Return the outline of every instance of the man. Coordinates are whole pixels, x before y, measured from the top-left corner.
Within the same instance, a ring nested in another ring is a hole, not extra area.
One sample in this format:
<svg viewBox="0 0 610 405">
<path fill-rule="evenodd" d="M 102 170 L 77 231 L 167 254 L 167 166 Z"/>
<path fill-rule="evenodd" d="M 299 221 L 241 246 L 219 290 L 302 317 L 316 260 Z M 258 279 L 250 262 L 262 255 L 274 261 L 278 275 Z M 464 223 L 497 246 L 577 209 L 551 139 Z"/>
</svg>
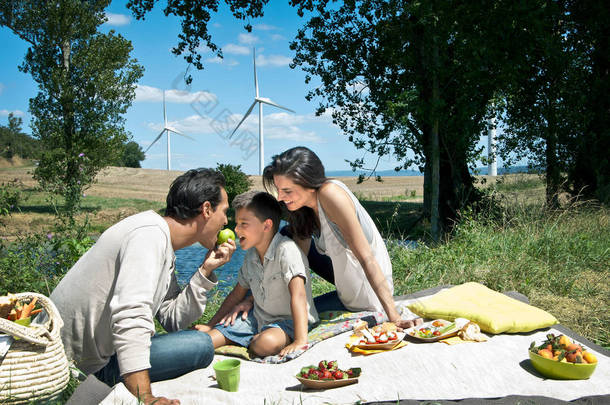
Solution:
<svg viewBox="0 0 610 405">
<path fill-rule="evenodd" d="M 164 217 L 152 211 L 143 212 L 122 220 L 105 231 L 94 245 L 70 270 L 49 297 L 57 306 L 64 321 L 62 338 L 67 354 L 85 374 L 95 373 L 96 377 L 111 385 L 122 380 L 129 391 L 146 404 L 178 404 L 179 401 L 153 396 L 150 382 L 174 378 L 194 370 L 208 366 L 213 358 L 213 346 L 209 335 L 195 330 L 184 330 L 202 315 L 206 302 L 206 292 L 218 284 L 213 270 L 229 261 L 235 249 L 235 242 L 230 240 L 215 248 L 216 235 L 227 222 L 228 199 L 223 174 L 210 169 L 189 170 L 174 180 L 169 190 Z M 186 287 L 180 292 L 175 275 L 175 251 L 197 242 L 210 250 Z M 155 336 L 154 316 L 169 333 Z"/>
</svg>

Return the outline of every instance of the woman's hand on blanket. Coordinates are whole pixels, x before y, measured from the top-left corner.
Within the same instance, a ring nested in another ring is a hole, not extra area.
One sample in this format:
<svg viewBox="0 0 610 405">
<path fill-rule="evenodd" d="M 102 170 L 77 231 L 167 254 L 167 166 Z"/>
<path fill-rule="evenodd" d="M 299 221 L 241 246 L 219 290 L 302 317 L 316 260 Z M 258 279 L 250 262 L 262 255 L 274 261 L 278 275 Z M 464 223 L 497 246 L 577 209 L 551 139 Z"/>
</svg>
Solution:
<svg viewBox="0 0 610 405">
<path fill-rule="evenodd" d="M 241 320 L 246 320 L 249 312 L 253 306 L 253 296 L 248 296 L 242 301 L 233 307 L 233 309 L 226 314 L 219 322 L 225 326 L 234 325 L 235 321 L 241 312 Z"/>
<path fill-rule="evenodd" d="M 299 350 L 304 350 L 307 345 L 307 341 L 303 342 L 299 341 L 294 341 L 294 342 L 286 346 L 279 352 L 279 356 L 282 357 Z"/>
<path fill-rule="evenodd" d="M 419 325 L 423 323 L 423 319 L 421 318 L 417 318 L 408 320 L 400 319 L 393 321 L 394 325 L 395 323 L 398 328 L 406 329 Z"/>
</svg>

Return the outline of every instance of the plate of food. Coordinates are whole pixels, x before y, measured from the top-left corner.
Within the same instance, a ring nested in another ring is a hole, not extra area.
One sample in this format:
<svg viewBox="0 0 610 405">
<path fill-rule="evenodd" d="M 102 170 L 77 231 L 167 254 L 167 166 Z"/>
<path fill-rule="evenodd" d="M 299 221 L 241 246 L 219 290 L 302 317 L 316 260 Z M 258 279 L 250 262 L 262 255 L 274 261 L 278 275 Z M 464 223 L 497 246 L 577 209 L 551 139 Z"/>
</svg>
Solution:
<svg viewBox="0 0 610 405">
<path fill-rule="evenodd" d="M 410 328 L 405 331 L 408 336 L 427 342 L 433 342 L 456 335 L 460 329 L 456 323 L 441 319 L 437 319 L 432 321 L 421 324 Z"/>
<path fill-rule="evenodd" d="M 339 368 L 336 360 L 329 361 L 321 360 L 317 366 L 315 365 L 304 367 L 301 370 L 295 377 L 306 387 L 314 389 L 330 389 L 357 383 L 361 372 L 361 368 L 352 368 L 345 370 Z"/>
<path fill-rule="evenodd" d="M 403 340 L 405 336 L 405 332 L 399 332 L 394 323 L 386 322 L 380 325 L 375 326 L 370 329 L 365 321 L 363 324 L 358 324 L 354 329 L 354 333 L 351 338 L 354 346 L 367 350 L 387 350 L 391 349 Z"/>
</svg>

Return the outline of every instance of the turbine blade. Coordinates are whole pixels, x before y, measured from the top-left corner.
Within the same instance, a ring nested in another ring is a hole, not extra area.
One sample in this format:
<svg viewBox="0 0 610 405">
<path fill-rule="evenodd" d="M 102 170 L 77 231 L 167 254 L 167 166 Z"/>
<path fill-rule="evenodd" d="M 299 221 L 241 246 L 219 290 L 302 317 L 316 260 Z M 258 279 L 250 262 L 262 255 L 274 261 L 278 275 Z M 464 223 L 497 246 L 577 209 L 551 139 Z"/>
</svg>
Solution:
<svg viewBox="0 0 610 405">
<path fill-rule="evenodd" d="M 255 100 L 247 111 L 242 119 L 235 128 L 229 137 L 230 139 L 240 126 L 250 114 L 257 102 L 256 98 Z"/>
<path fill-rule="evenodd" d="M 161 132 L 153 141 L 149 146 L 144 152 L 145 153 L 160 139 L 166 130 L 166 128 L 164 128 Z"/>
<path fill-rule="evenodd" d="M 172 132 L 179 135 L 192 140 L 194 141 L 196 139 L 179 131 L 173 128 L 169 127 L 167 129 Z"/>
<path fill-rule="evenodd" d="M 256 101 L 283 109 L 291 112 L 295 113 L 295 111 L 286 107 L 284 107 L 278 104 L 267 98 L 260 98 L 260 97 L 256 99 Z"/>
</svg>

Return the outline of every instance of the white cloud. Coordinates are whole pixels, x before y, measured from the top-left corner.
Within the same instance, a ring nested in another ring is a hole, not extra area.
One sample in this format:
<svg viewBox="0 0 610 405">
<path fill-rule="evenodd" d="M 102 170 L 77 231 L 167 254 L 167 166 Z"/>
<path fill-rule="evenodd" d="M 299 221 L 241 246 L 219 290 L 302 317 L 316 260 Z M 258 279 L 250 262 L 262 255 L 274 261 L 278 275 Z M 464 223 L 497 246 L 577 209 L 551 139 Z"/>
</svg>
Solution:
<svg viewBox="0 0 610 405">
<path fill-rule="evenodd" d="M 223 58 L 217 57 L 212 57 L 214 58 L 209 58 L 205 60 L 205 62 L 213 64 L 222 64 L 228 66 L 234 66 L 239 64 L 236 60 L 232 59 Z"/>
<path fill-rule="evenodd" d="M 107 25 L 116 26 L 122 26 L 130 24 L 131 18 L 129 15 L 112 13 L 106 12 L 105 15 L 107 19 L 108 20 L 104 23 Z"/>
<path fill-rule="evenodd" d="M 167 102 L 176 103 L 191 103 L 200 101 L 209 102 L 216 101 L 218 97 L 214 94 L 206 91 L 189 92 L 184 90 L 171 89 L 165 91 L 165 98 Z M 136 102 L 162 102 L 163 98 L 163 90 L 158 88 L 144 85 L 138 85 L 136 89 Z"/>
<path fill-rule="evenodd" d="M 275 41 L 279 41 L 287 39 L 282 35 L 278 34 L 273 34 L 271 37 L 272 40 Z"/>
<path fill-rule="evenodd" d="M 292 58 L 281 55 L 273 55 L 267 56 L 261 54 L 261 55 L 257 56 L 256 61 L 257 59 L 257 65 L 262 66 L 288 66 L 292 62 Z"/>
<path fill-rule="evenodd" d="M 272 25 L 264 24 L 259 24 L 254 26 L 254 29 L 264 31 L 269 31 L 276 30 L 279 28 L 277 27 Z"/>
<path fill-rule="evenodd" d="M 264 134 L 266 139 L 286 139 L 297 142 L 326 143 L 325 139 L 317 135 L 315 131 L 302 129 L 309 124 L 319 122 L 319 118 L 312 115 L 300 115 L 281 112 L 264 115 Z M 185 134 L 197 138 L 198 135 L 221 135 L 225 136 L 237 126 L 243 115 L 234 113 L 222 118 L 222 122 L 215 121 L 215 119 L 209 116 L 195 114 L 180 120 L 169 121 L 168 125 Z M 237 138 L 245 132 L 250 137 L 258 138 L 258 114 L 251 114 L 241 125 L 236 133 Z M 163 124 L 159 122 L 149 122 L 147 126 L 157 135 L 163 128 Z M 216 132 L 220 128 L 222 133 Z M 140 143 L 144 145 L 145 141 Z"/>
<path fill-rule="evenodd" d="M 251 51 L 249 47 L 241 45 L 232 44 L 228 44 L 222 48 L 224 53 L 238 55 L 246 55 L 250 54 Z"/>
<path fill-rule="evenodd" d="M 1 111 L 0 109 L 0 116 L 7 116 L 11 113 L 15 116 L 19 117 L 23 117 L 25 114 L 23 111 L 19 110 L 15 110 L 11 111 L 6 109 L 2 109 Z"/>
<path fill-rule="evenodd" d="M 238 41 L 241 43 L 251 45 L 257 42 L 258 42 L 259 38 L 256 36 L 252 34 L 246 33 L 240 33 L 238 37 Z"/>
<path fill-rule="evenodd" d="M 223 63 L 223 59 L 219 57 L 215 56 L 217 57 L 207 58 L 205 61 L 205 62 L 213 64 L 221 64 Z"/>
<path fill-rule="evenodd" d="M 279 112 L 270 114 L 265 117 L 265 124 L 270 123 L 268 124 L 282 126 L 301 124 L 305 123 L 308 119 L 308 117 L 303 115 L 298 115 L 285 112 Z M 273 107 L 267 107 L 270 108 L 275 108 Z"/>
<path fill-rule="evenodd" d="M 5 85 L 3 83 L 0 83 L 0 93 L 1 95 L 3 91 L 5 87 Z"/>
</svg>

